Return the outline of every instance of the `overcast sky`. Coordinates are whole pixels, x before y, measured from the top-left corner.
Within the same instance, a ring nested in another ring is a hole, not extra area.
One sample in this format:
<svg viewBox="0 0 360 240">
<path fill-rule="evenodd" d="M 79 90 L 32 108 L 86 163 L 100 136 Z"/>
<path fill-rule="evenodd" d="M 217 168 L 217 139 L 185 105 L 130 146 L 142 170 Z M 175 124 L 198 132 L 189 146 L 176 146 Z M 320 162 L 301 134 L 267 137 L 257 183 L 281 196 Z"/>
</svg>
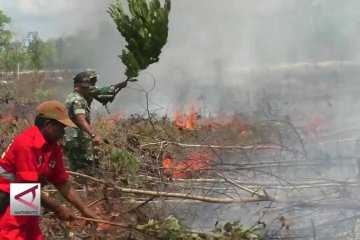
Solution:
<svg viewBox="0 0 360 240">
<path fill-rule="evenodd" d="M 28 31 L 38 31 L 41 37 L 45 38 L 54 37 L 58 37 L 62 35 L 69 35 L 78 29 L 84 28 L 88 28 L 91 26 L 97 26 L 97 22 L 104 20 L 109 20 L 109 15 L 105 12 L 108 6 L 109 0 L 77 0 L 73 1 L 69 0 L 0 0 L 0 7 L 6 14 L 12 18 L 12 24 L 11 28 L 16 34 L 20 35 Z"/>
<path fill-rule="evenodd" d="M 0 8 L 9 16 L 13 19 L 12 30 L 20 34 L 27 31 L 38 30 L 43 37 L 57 37 L 64 34 L 72 34 L 76 29 L 87 28 L 91 26 L 97 27 L 97 24 L 103 20 L 110 20 L 106 11 L 112 0 L 78 0 L 74 1 L 68 0 L 0 0 Z M 203 17 L 209 20 L 217 20 L 216 17 L 223 17 L 222 13 L 228 12 L 227 16 L 223 19 L 226 22 L 234 13 L 238 16 L 252 12 L 256 14 L 265 15 L 278 10 L 285 5 L 292 5 L 295 0 L 259 0 L 258 4 L 250 3 L 253 1 L 236 0 L 238 1 L 230 0 L 226 2 L 212 1 L 190 1 L 186 0 L 182 1 L 172 1 L 173 11 L 182 12 L 197 13 L 195 16 L 183 15 L 182 17 L 186 18 L 190 17 L 192 18 Z"/>
</svg>

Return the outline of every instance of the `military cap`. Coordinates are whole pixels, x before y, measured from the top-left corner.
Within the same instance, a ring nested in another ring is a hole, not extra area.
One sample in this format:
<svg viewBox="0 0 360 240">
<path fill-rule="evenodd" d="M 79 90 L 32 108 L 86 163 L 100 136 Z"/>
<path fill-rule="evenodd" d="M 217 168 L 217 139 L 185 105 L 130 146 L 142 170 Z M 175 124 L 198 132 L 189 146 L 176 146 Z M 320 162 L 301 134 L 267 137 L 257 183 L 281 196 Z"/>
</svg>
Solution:
<svg viewBox="0 0 360 240">
<path fill-rule="evenodd" d="M 86 87 L 86 86 L 90 86 L 91 85 L 90 76 L 87 72 L 81 72 L 79 73 L 73 78 L 74 82 L 74 84 L 80 84 Z"/>
</svg>

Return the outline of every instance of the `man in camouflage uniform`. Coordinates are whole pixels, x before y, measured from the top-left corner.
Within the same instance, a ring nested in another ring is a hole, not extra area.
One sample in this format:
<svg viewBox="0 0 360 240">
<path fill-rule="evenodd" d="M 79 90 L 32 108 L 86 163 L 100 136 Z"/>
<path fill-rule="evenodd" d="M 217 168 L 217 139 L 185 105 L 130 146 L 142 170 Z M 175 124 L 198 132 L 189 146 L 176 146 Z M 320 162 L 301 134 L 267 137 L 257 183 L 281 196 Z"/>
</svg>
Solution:
<svg viewBox="0 0 360 240">
<path fill-rule="evenodd" d="M 95 86 L 98 76 L 94 70 L 88 69 L 87 71 L 77 74 L 74 78 L 74 91 L 67 96 L 65 103 L 70 118 L 79 128 L 65 128 L 64 150 L 69 162 L 70 168 L 73 171 L 83 170 L 87 174 L 92 175 L 94 170 L 98 166 L 99 162 L 94 160 L 93 147 L 102 142 L 102 138 L 96 134 L 90 124 L 90 114 L 91 104 L 94 99 L 105 105 L 113 100 L 117 91 L 127 86 L 127 81 L 114 85 L 98 88 Z"/>
</svg>

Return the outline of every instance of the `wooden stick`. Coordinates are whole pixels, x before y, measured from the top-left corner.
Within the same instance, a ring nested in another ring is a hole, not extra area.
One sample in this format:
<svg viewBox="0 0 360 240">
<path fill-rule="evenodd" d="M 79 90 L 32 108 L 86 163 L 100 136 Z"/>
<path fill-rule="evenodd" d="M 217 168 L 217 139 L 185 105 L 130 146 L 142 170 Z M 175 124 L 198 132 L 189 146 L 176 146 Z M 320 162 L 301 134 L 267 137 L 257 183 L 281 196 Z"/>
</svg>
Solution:
<svg viewBox="0 0 360 240">
<path fill-rule="evenodd" d="M 293 186 L 310 186 L 314 185 L 323 186 L 338 186 L 359 185 L 359 184 L 358 180 L 354 180 L 342 181 L 335 181 L 337 180 L 329 181 L 323 181 L 325 180 L 318 181 L 314 180 L 301 182 L 294 182 L 283 184 L 290 187 Z M 175 184 L 180 183 L 190 184 L 193 183 L 222 183 L 227 182 L 223 179 L 207 179 L 202 178 L 198 179 L 175 179 L 170 182 Z M 247 182 L 245 181 L 231 180 L 239 184 L 250 186 L 258 187 L 261 186 L 265 187 L 270 186 L 275 186 L 282 185 L 278 182 Z M 157 183 L 159 179 L 148 176 L 141 175 L 139 176 L 145 179 L 152 180 Z"/>
<path fill-rule="evenodd" d="M 56 189 L 46 189 L 41 191 L 45 192 L 58 192 L 58 190 Z M 94 191 L 92 190 L 96 191 L 100 191 L 99 190 L 98 188 L 89 188 L 88 191 Z M 84 189 L 77 189 L 74 191 L 79 192 L 83 192 L 86 190 Z M 114 190 L 114 188 L 108 188 L 108 190 Z"/>
<path fill-rule="evenodd" d="M 110 186 L 121 192 L 125 193 L 140 194 L 153 196 L 164 197 L 169 197 L 187 199 L 197 200 L 205 202 L 214 203 L 222 203 L 226 204 L 233 203 L 245 203 L 265 201 L 273 201 L 269 198 L 261 198 L 257 197 L 243 198 L 236 199 L 228 198 L 218 198 L 206 197 L 195 195 L 179 193 L 167 192 L 161 192 L 155 191 L 143 190 L 128 188 L 124 188 L 116 185 L 108 181 L 103 180 L 92 177 L 84 174 L 68 171 L 68 173 L 74 176 L 78 176 L 86 178 L 98 183 L 104 184 L 106 186 Z"/>
<path fill-rule="evenodd" d="M 145 201 L 142 202 L 137 206 L 127 211 L 123 212 L 123 214 L 125 213 L 129 213 L 134 211 L 144 206 L 151 201 L 153 201 L 156 197 L 157 196 L 153 196 L 151 197 Z"/>
<path fill-rule="evenodd" d="M 238 146 L 230 146 L 212 145 L 192 144 L 187 144 L 174 142 L 162 141 L 161 142 L 149 143 L 141 145 L 140 146 L 141 148 L 151 146 L 163 145 L 166 144 L 178 146 L 190 148 L 206 148 L 225 149 L 234 149 L 243 150 L 262 149 L 283 149 L 283 147 L 275 144 L 260 144 L 256 145 Z"/>
<path fill-rule="evenodd" d="M 122 224 L 108 221 L 100 219 L 86 218 L 87 217 L 76 216 L 75 219 L 77 220 L 81 220 L 90 221 L 94 222 L 107 224 L 121 227 L 126 228 L 132 228 L 132 226 L 128 224 Z"/>
<path fill-rule="evenodd" d="M 103 200 L 105 198 L 103 197 L 100 198 L 92 202 L 86 206 L 88 208 Z M 75 213 L 79 213 L 81 211 L 77 210 L 76 209 Z"/>
<path fill-rule="evenodd" d="M 237 187 L 254 195 L 258 196 L 260 198 L 266 198 L 268 197 L 262 194 L 260 194 L 256 192 L 255 191 L 241 185 L 235 182 L 221 174 L 216 174 L 219 176 L 224 179 L 224 180 Z"/>
</svg>

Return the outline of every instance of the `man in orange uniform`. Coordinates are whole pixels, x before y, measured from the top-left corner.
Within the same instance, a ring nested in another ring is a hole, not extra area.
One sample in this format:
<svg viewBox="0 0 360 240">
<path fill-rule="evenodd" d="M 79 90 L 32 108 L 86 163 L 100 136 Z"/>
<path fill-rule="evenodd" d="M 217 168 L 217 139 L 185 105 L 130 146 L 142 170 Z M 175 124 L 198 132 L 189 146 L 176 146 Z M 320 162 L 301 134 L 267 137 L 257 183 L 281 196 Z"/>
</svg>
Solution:
<svg viewBox="0 0 360 240">
<path fill-rule="evenodd" d="M 77 127 L 69 118 L 64 105 L 58 101 L 47 101 L 38 106 L 34 125 L 17 135 L 7 149 L 2 155 L 0 159 L 0 240 L 38 240 L 43 239 L 39 224 L 39 216 L 14 216 L 10 215 L 9 197 L 10 187 L 10 183 L 39 183 L 43 186 L 49 182 L 53 184 L 65 199 L 74 205 L 85 217 L 96 218 L 96 214 L 89 210 L 77 194 L 72 186 L 67 173 L 64 168 L 63 153 L 62 145 L 58 142 L 64 134 L 64 126 Z M 58 218 L 62 220 L 73 220 L 75 216 L 73 211 L 63 206 L 58 202 L 42 193 L 41 196 L 41 202 L 42 206 L 54 211 Z"/>
</svg>

